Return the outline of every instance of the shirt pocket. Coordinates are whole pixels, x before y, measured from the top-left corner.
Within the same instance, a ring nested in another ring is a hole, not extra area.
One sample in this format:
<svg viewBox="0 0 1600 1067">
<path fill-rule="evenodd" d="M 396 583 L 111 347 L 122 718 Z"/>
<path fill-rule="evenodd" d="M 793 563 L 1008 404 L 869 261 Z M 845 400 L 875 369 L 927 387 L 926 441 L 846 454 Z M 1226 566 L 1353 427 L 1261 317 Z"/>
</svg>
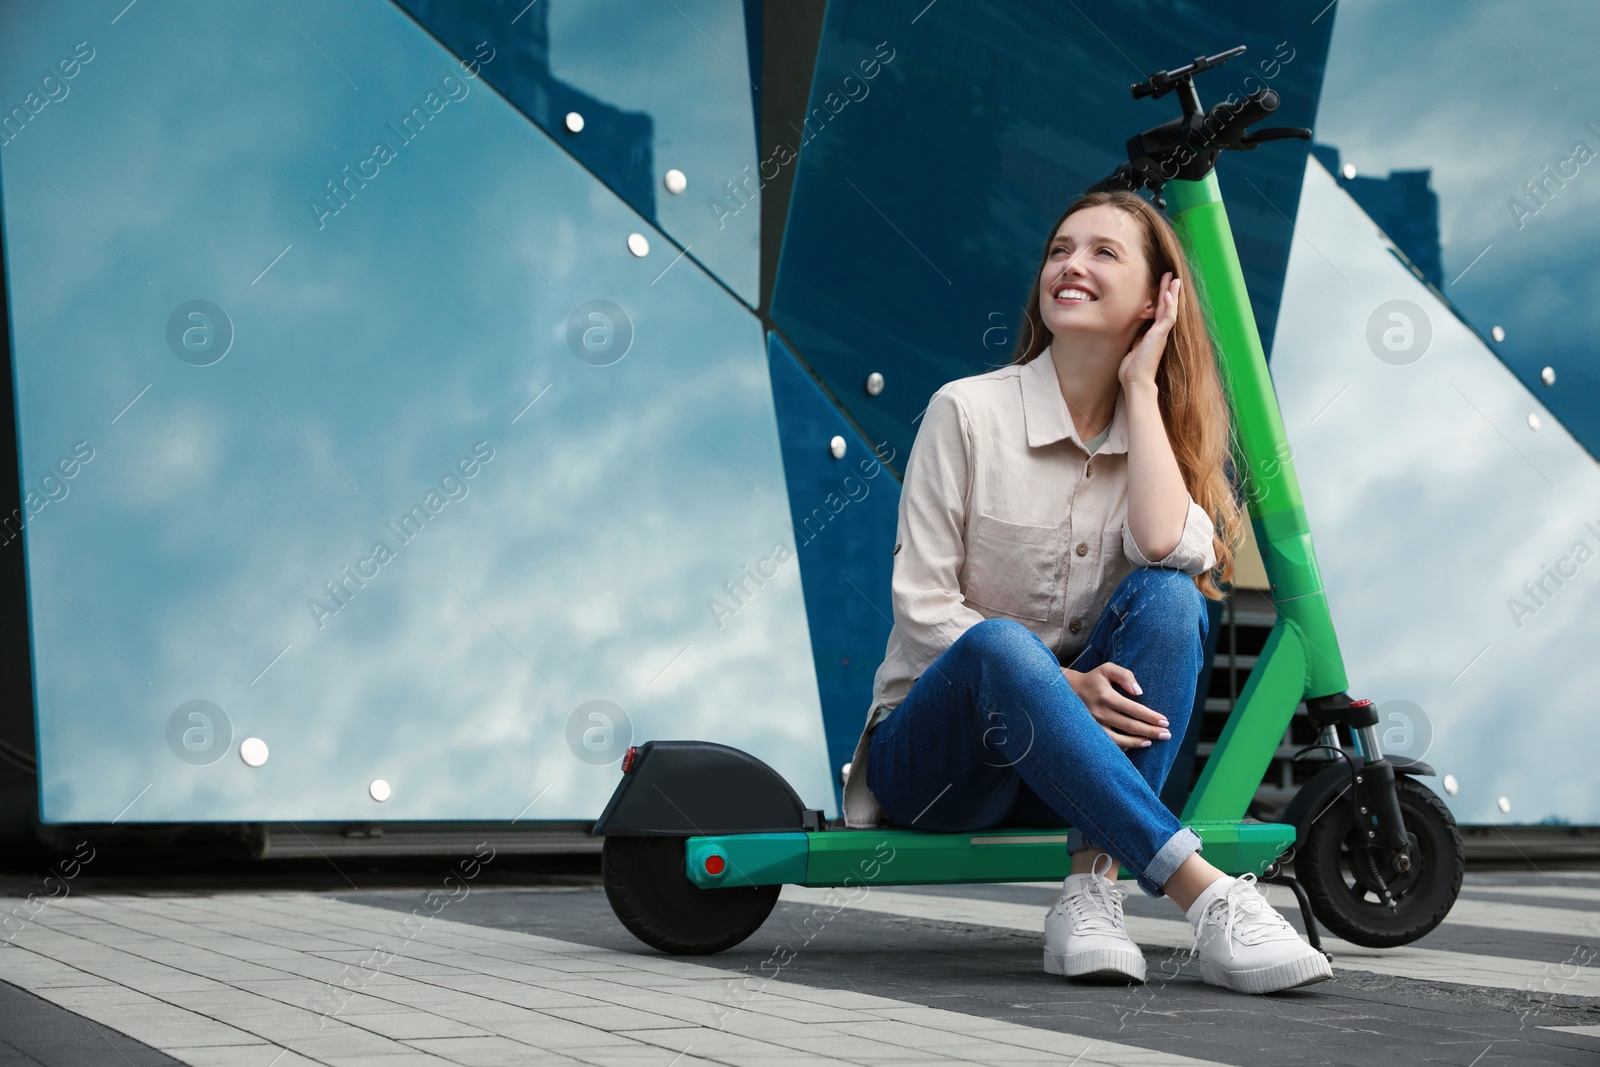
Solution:
<svg viewBox="0 0 1600 1067">
<path fill-rule="evenodd" d="M 966 552 L 962 594 L 971 603 L 1005 615 L 1040 622 L 1048 621 L 1055 590 L 1059 560 L 1059 534 L 1055 528 L 1011 523 L 979 511 L 975 518 Z"/>
</svg>

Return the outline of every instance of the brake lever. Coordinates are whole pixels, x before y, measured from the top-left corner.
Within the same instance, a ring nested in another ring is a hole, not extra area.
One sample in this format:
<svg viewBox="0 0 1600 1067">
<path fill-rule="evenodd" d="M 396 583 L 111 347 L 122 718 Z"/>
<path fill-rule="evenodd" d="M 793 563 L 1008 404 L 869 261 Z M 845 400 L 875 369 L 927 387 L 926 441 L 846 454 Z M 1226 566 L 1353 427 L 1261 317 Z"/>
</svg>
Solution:
<svg viewBox="0 0 1600 1067">
<path fill-rule="evenodd" d="M 1294 127 L 1277 127 L 1264 129 L 1247 133 L 1237 140 L 1235 145 L 1229 147 L 1245 150 L 1250 150 L 1262 143 L 1282 139 L 1296 138 L 1310 140 L 1313 135 L 1310 129 Z"/>
</svg>

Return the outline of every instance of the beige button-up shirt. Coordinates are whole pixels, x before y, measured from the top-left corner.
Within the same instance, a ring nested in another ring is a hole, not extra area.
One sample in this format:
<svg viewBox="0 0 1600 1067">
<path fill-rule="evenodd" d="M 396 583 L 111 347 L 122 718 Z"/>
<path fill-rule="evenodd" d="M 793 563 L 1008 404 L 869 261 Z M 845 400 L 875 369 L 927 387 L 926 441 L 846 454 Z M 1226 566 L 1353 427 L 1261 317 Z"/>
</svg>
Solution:
<svg viewBox="0 0 1600 1067">
<path fill-rule="evenodd" d="M 1191 497 L 1180 543 L 1165 559 L 1148 560 L 1126 527 L 1129 435 L 1121 390 L 1104 444 L 1091 456 L 1078 434 L 1060 389 L 1049 347 L 1031 361 L 948 382 L 931 396 L 909 456 L 900 498 L 892 577 L 893 626 L 882 663 L 876 672 L 871 706 L 844 785 L 844 820 L 851 829 L 887 825 L 887 820 L 865 784 L 870 730 L 902 701 L 914 682 L 968 627 L 987 618 L 1012 618 L 1036 633 L 1065 666 L 1074 660 L 1118 584 L 1136 566 L 1163 567 L 1198 576 L 1215 565 L 1213 521 Z"/>
</svg>

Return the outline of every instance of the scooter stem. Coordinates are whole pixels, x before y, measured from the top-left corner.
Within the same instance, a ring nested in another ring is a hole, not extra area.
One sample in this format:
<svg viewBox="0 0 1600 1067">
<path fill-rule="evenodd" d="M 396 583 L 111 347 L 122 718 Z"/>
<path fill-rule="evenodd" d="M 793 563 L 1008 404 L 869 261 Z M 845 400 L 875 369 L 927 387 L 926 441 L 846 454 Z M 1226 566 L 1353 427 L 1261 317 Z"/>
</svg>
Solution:
<svg viewBox="0 0 1600 1067">
<path fill-rule="evenodd" d="M 1196 180 L 1171 179 L 1164 184 L 1171 222 L 1190 258 L 1202 307 L 1209 309 L 1218 362 L 1236 429 L 1235 462 L 1278 619 L 1264 651 L 1185 809 L 1184 818 L 1225 819 L 1242 817 L 1300 701 L 1344 692 L 1347 678 L 1318 566 L 1289 445 L 1246 289 L 1215 169 Z"/>
</svg>

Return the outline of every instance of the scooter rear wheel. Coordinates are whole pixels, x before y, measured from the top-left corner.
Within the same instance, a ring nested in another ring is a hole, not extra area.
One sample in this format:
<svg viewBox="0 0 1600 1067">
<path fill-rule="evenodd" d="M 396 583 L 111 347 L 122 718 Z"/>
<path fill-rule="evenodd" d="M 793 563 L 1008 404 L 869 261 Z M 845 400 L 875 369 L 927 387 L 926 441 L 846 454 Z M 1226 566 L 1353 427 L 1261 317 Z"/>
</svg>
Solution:
<svg viewBox="0 0 1600 1067">
<path fill-rule="evenodd" d="M 1295 854 L 1296 874 L 1308 893 L 1314 914 L 1331 932 L 1355 944 L 1380 949 L 1410 943 L 1434 929 L 1446 916 L 1460 892 L 1465 864 L 1464 847 L 1456 824 L 1446 805 L 1430 790 L 1408 777 L 1399 777 L 1395 784 L 1410 845 L 1411 868 L 1404 872 L 1388 870 L 1379 873 L 1397 905 L 1392 911 L 1384 900 L 1379 882 L 1368 866 L 1359 836 L 1366 829 L 1358 825 L 1347 796 L 1336 800 L 1307 830 L 1305 843 Z"/>
<path fill-rule="evenodd" d="M 602 846 L 603 887 L 614 912 L 625 927 L 644 943 L 672 955 L 700 955 L 717 953 L 737 945 L 759 929 L 773 909 L 782 889 L 780 885 L 701 888 L 689 880 L 684 869 L 685 839 L 679 837 L 605 836 Z"/>
</svg>

